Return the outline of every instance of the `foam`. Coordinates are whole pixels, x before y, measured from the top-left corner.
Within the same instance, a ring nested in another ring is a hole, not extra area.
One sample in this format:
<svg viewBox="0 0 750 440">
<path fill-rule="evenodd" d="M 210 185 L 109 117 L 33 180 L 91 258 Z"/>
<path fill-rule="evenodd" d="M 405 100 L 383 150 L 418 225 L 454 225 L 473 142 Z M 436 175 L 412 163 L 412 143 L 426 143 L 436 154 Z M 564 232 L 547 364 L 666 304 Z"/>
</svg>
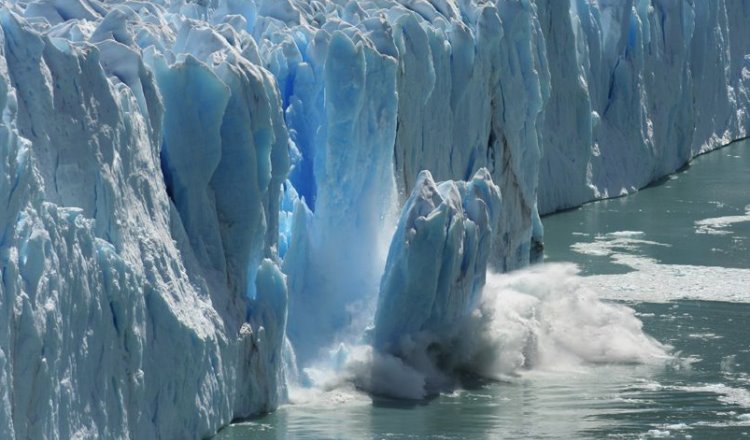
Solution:
<svg viewBox="0 0 750 440">
<path fill-rule="evenodd" d="M 707 384 L 684 386 L 680 385 L 672 385 L 650 384 L 648 389 L 652 391 L 672 391 L 692 393 L 711 393 L 717 395 L 719 401 L 727 405 L 738 406 L 742 408 L 750 408 L 750 390 L 743 388 L 734 387 L 721 383 L 707 383 Z"/>
<path fill-rule="evenodd" d="M 368 345 L 340 345 L 314 366 L 304 369 L 309 385 L 318 390 L 317 398 L 346 389 L 359 389 L 373 394 L 408 399 L 421 399 L 438 392 L 451 391 L 457 384 L 456 376 L 467 373 L 497 380 L 506 380 L 521 373 L 587 371 L 589 367 L 599 364 L 647 364 L 660 365 L 670 359 L 669 348 L 644 333 L 641 322 L 630 307 L 602 301 L 596 291 L 588 287 L 573 264 L 545 264 L 508 274 L 489 273 L 478 308 L 463 321 L 455 323 L 456 332 L 450 340 L 437 341 L 426 334 L 415 336 L 405 362 L 401 359 L 375 351 Z"/>
<path fill-rule="evenodd" d="M 667 244 L 636 238 L 632 231 L 627 233 L 618 232 L 597 236 L 595 242 L 574 244 L 571 249 L 576 252 L 588 255 L 607 257 L 615 263 L 632 269 L 629 273 L 613 275 L 596 275 L 585 277 L 583 281 L 585 286 L 597 290 L 605 299 L 652 302 L 667 302 L 677 300 L 703 300 L 737 302 L 750 302 L 750 292 L 747 287 L 750 283 L 750 270 L 746 269 L 709 266 L 661 264 L 654 259 L 640 255 L 642 246 L 669 246 Z"/>
<path fill-rule="evenodd" d="M 736 224 L 750 222 L 750 205 L 745 207 L 745 215 L 727 216 L 704 219 L 695 222 L 695 231 L 700 234 L 721 235 L 730 235 L 732 232 L 726 229 Z"/>
<path fill-rule="evenodd" d="M 587 286 L 583 277 L 579 276 L 577 267 L 571 264 L 545 264 L 507 275 L 490 274 L 479 311 L 483 316 L 480 321 L 486 330 L 484 334 L 490 337 L 489 346 L 494 348 L 501 362 L 484 364 L 485 372 L 508 373 L 506 359 L 515 359 L 514 371 L 520 368 L 543 369 L 567 368 L 572 366 L 599 363 L 648 363 L 661 362 L 667 358 L 667 348 L 643 332 L 641 322 L 630 307 L 601 301 L 597 291 Z M 477 353 L 484 351 L 486 347 L 478 347 Z M 516 341 L 509 345 L 507 341 Z"/>
</svg>

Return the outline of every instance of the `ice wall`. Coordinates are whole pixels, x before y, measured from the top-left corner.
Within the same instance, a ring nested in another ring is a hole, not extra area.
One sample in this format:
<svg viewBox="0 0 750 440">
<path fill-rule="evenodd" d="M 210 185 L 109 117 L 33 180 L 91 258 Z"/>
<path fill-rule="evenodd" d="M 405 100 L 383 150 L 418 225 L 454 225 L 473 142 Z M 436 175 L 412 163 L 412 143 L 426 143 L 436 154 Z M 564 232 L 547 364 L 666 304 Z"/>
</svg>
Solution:
<svg viewBox="0 0 750 440">
<path fill-rule="evenodd" d="M 4 5 L 0 13 L 2 32 L 0 75 L 0 106 L 2 113 L 0 152 L 0 280 L 0 438 L 198 438 L 210 435 L 236 417 L 273 409 L 282 391 L 280 378 L 286 314 L 286 284 L 276 256 L 280 186 L 288 171 L 288 142 L 277 87 L 270 74 L 244 57 L 230 27 L 226 37 L 188 18 L 189 11 L 172 15 L 157 5 L 42 2 L 25 6 Z"/>
<path fill-rule="evenodd" d="M 698 2 L 630 0 L 625 1 L 545 0 L 536 3 L 547 43 L 553 93 L 545 112 L 544 149 L 539 182 L 539 210 L 544 213 L 575 206 L 594 198 L 610 197 L 630 193 L 679 168 L 694 156 L 748 135 L 748 61 L 750 30 L 741 24 L 750 15 L 750 4 L 740 0 Z"/>
<path fill-rule="evenodd" d="M 272 409 L 284 395 L 284 374 L 292 357 L 287 334 L 303 367 L 336 342 L 359 338 L 373 319 L 375 347 L 406 358 L 393 342 L 406 333 L 442 338 L 440 327 L 474 305 L 487 265 L 501 272 L 523 267 L 538 256 L 543 234 L 539 214 L 634 190 L 681 166 L 688 158 L 746 134 L 750 5 L 741 0 L 695 2 L 671 0 L 259 0 L 157 1 L 36 0 L 4 2 L 0 7 L 0 159 L 0 438 L 197 438 L 210 434 L 234 418 Z M 430 222 L 448 227 L 431 236 L 415 225 Z M 421 248 L 405 239 L 428 234 Z M 430 290 L 418 285 L 422 276 L 436 281 Z M 429 202 L 422 190 L 436 194 Z"/>
</svg>

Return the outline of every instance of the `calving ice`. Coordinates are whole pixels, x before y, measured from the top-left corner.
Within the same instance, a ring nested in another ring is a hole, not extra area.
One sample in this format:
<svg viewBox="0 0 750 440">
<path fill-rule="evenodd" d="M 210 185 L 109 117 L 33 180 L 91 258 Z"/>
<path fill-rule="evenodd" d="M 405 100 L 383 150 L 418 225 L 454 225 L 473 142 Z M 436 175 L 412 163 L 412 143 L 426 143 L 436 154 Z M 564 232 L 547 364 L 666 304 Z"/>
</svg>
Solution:
<svg viewBox="0 0 750 440">
<path fill-rule="evenodd" d="M 333 347 L 366 347 L 362 358 L 337 349 L 339 371 L 356 361 L 359 371 L 393 365 L 425 380 L 420 394 L 444 387 L 454 367 L 488 375 L 523 366 L 530 350 L 497 349 L 489 360 L 461 342 L 470 329 L 498 329 L 493 296 L 515 298 L 524 327 L 518 332 L 481 330 L 496 347 L 514 338 L 551 342 L 563 337 L 537 332 L 530 311 L 550 302 L 526 291 L 485 288 L 487 268 L 502 272 L 523 268 L 537 258 L 544 236 L 539 214 L 634 190 L 679 167 L 691 157 L 746 135 L 750 47 L 749 10 L 743 1 L 431 0 L 274 0 L 158 1 L 37 0 L 4 2 L 0 8 L 0 289 L 0 438 L 202 438 L 235 419 L 272 410 L 285 398 L 289 384 L 315 384 L 315 368 Z M 641 334 L 623 309 L 590 309 L 609 317 L 657 358 L 664 348 Z M 625 349 L 612 358 L 628 361 L 641 357 Z M 576 352 L 565 355 L 585 360 L 597 356 Z"/>
</svg>

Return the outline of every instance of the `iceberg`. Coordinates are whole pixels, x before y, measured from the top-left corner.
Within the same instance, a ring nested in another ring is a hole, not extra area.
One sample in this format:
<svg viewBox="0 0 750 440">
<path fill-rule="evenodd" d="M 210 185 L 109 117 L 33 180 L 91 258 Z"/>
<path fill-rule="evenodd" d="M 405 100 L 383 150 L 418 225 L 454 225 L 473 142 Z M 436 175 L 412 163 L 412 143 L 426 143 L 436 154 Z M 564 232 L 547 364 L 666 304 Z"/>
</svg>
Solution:
<svg viewBox="0 0 750 440">
<path fill-rule="evenodd" d="M 205 438 L 232 420 L 272 410 L 286 397 L 290 376 L 305 381 L 304 369 L 341 342 L 367 340 L 386 363 L 419 367 L 419 356 L 405 349 L 408 338 L 437 343 L 458 337 L 447 324 L 484 304 L 486 269 L 507 273 L 539 260 L 544 230 L 539 216 L 599 198 L 629 193 L 682 166 L 690 158 L 747 135 L 750 70 L 750 10 L 743 1 L 591 0 L 161 0 L 157 2 L 77 0 L 11 0 L 0 5 L 0 438 Z"/>
<path fill-rule="evenodd" d="M 432 357 L 440 356 L 440 345 L 454 337 L 457 325 L 476 309 L 486 276 L 493 231 L 499 229 L 502 212 L 502 201 L 499 188 L 494 184 L 486 169 L 480 169 L 470 182 L 449 181 L 436 184 L 427 170 L 420 173 L 410 198 L 406 202 L 391 245 L 382 281 L 374 323 L 372 347 L 380 352 L 391 354 L 421 368 L 438 369 L 428 361 L 428 346 Z"/>
<path fill-rule="evenodd" d="M 423 171 L 419 176 L 411 196 L 406 202 L 393 239 L 382 281 L 375 321 L 373 346 L 382 351 L 398 354 L 401 338 L 410 338 L 417 332 L 439 333 L 451 329 L 451 323 L 476 308 L 477 299 L 485 280 L 493 231 L 499 226 L 502 202 L 499 189 L 493 183 L 486 169 L 481 169 L 469 183 L 447 181 L 436 185 L 429 172 Z"/>
</svg>

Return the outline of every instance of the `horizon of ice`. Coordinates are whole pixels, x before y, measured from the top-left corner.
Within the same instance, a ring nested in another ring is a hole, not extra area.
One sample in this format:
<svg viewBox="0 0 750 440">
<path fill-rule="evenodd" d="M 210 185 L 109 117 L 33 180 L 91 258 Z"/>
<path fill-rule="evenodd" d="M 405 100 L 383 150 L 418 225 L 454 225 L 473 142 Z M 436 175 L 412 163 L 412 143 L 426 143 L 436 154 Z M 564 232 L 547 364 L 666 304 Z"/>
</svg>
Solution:
<svg viewBox="0 0 750 440">
<path fill-rule="evenodd" d="M 747 135 L 750 70 L 750 8 L 741 1 L 437 0 L 232 0 L 186 1 L 11 0 L 0 9 L 0 438 L 203 438 L 235 419 L 273 409 L 286 394 L 286 379 L 341 343 L 358 344 L 363 335 L 374 337 L 377 351 L 350 356 L 389 371 L 403 367 L 423 375 L 403 353 L 386 347 L 402 332 L 427 330 L 441 343 L 455 336 L 440 332 L 448 317 L 470 316 L 496 288 L 483 288 L 485 265 L 501 273 L 522 268 L 538 258 L 544 233 L 539 216 L 593 199 L 629 193 L 676 169 L 692 157 Z M 402 241 L 425 208 L 406 199 L 425 179 L 424 169 L 440 182 L 433 219 L 454 225 L 439 269 L 432 254 Z M 437 276 L 430 313 L 422 310 L 416 267 Z M 424 314 L 421 325 L 404 329 L 404 318 Z"/>
</svg>

